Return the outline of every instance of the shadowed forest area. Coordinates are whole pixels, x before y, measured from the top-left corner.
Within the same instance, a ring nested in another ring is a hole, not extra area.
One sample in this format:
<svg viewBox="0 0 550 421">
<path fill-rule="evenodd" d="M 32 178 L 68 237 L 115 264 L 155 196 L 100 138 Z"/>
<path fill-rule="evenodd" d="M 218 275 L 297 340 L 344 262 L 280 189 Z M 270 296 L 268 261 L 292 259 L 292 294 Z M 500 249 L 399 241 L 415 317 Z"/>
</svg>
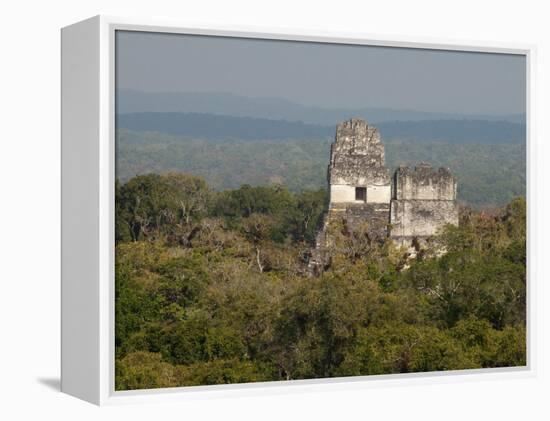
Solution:
<svg viewBox="0 0 550 421">
<path fill-rule="evenodd" d="M 412 259 L 388 239 L 370 237 L 366 226 L 352 233 L 342 223 L 333 227 L 334 242 L 330 266 L 317 278 L 307 273 L 307 258 L 328 200 L 325 189 L 292 191 L 282 185 L 246 186 L 228 190 L 214 190 L 202 178 L 184 173 L 144 174 L 116 183 L 116 307 L 116 390 L 184 386 L 497 367 L 525 366 L 526 360 L 526 202 L 519 196 L 498 209 L 482 212 L 464 206 L 460 212 L 460 227 L 448 226 Z M 443 247 L 447 252 L 441 257 L 436 251 Z"/>
</svg>

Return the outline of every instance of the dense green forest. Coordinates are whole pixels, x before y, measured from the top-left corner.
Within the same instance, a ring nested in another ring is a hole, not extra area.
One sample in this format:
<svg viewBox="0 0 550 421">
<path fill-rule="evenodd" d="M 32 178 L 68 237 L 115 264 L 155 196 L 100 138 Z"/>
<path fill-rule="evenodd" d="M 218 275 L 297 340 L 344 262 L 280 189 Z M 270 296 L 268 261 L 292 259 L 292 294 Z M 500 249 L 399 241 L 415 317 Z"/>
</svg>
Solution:
<svg viewBox="0 0 550 421">
<path fill-rule="evenodd" d="M 259 185 L 272 184 L 283 184 L 294 192 L 325 188 L 331 138 L 260 140 L 211 140 L 192 138 L 185 138 L 159 133 L 119 130 L 117 141 L 117 177 L 124 182 L 136 175 L 152 172 L 187 172 L 201 176 L 216 190 L 236 189 L 243 184 Z M 412 166 L 424 160 L 435 166 L 448 166 L 458 178 L 458 199 L 479 209 L 504 205 L 517 196 L 525 196 L 526 176 L 526 151 L 524 143 L 497 143 L 493 144 L 455 143 L 444 141 L 415 141 L 384 138 L 387 164 L 391 169 L 403 164 Z"/>
<path fill-rule="evenodd" d="M 116 390 L 198 385 L 493 367 L 521 366 L 526 364 L 526 207 L 524 198 L 515 198 L 498 210 L 479 212 L 466 207 L 461 210 L 459 227 L 449 226 L 412 260 L 389 240 L 369 237 L 367 229 L 348 232 L 344 224 L 333 226 L 335 239 L 330 266 L 318 277 L 307 276 L 307 256 L 328 197 L 323 189 L 291 191 L 281 185 L 241 187 L 222 191 L 211 188 L 202 178 L 180 173 L 140 175 L 116 186 Z M 447 253 L 437 256 L 443 246 Z"/>
</svg>

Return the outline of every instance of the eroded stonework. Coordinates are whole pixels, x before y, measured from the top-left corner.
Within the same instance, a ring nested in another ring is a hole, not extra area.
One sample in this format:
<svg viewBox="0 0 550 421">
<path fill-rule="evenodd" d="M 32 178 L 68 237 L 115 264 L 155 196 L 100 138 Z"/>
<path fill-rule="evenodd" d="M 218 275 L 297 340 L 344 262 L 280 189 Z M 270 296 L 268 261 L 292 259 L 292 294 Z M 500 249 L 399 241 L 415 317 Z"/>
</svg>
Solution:
<svg viewBox="0 0 550 421">
<path fill-rule="evenodd" d="M 458 225 L 457 181 L 448 168 L 432 168 L 430 164 L 422 163 L 413 168 L 399 167 L 390 178 L 390 170 L 385 165 L 385 150 L 378 130 L 361 119 L 352 119 L 341 123 L 337 126 L 335 140 L 331 147 L 330 162 L 328 168 L 328 178 L 330 197 L 329 208 L 317 237 L 317 244 L 310 260 L 310 268 L 314 269 L 326 264 L 327 257 L 324 251 L 329 245 L 330 241 L 327 234 L 327 229 L 331 221 L 342 220 L 347 228 L 351 230 L 366 223 L 373 235 L 392 238 L 397 244 L 409 247 L 414 243 L 422 242 L 435 234 L 446 224 Z"/>
<path fill-rule="evenodd" d="M 331 155 L 328 170 L 328 181 L 330 188 L 331 204 L 346 203 L 389 203 L 391 198 L 391 181 L 389 169 L 385 165 L 385 152 L 378 130 L 361 119 L 352 119 L 342 123 L 337 126 L 335 141 L 331 146 Z M 356 200 L 356 187 L 365 189 L 365 200 Z"/>
<path fill-rule="evenodd" d="M 330 185 L 356 184 L 390 184 L 389 172 L 385 165 L 385 152 L 378 130 L 364 121 L 359 119 L 352 119 L 342 123 L 337 126 L 335 141 L 331 146 L 331 156 L 328 171 L 328 180 Z"/>
<path fill-rule="evenodd" d="M 446 224 L 458 225 L 458 206 L 456 201 L 457 183 L 455 179 L 448 168 L 433 169 L 429 164 L 423 163 L 412 169 L 405 167 L 400 167 L 395 171 L 393 189 L 394 193 L 391 203 L 390 221 L 392 238 L 401 244 L 408 244 L 416 237 L 421 238 L 436 235 L 439 229 Z"/>
<path fill-rule="evenodd" d="M 456 200 L 457 184 L 455 179 L 448 168 L 442 168 L 436 169 L 432 168 L 430 164 L 425 163 L 421 163 L 413 169 L 401 166 L 394 172 L 394 198 L 398 200 L 452 200 Z"/>
</svg>

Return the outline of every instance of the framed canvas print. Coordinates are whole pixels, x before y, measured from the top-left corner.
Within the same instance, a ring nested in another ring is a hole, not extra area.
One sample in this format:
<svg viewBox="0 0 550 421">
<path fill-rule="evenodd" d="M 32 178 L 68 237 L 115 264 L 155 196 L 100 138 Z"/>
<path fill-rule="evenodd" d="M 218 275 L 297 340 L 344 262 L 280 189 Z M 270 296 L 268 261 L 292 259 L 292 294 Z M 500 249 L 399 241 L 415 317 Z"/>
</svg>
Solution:
<svg viewBox="0 0 550 421">
<path fill-rule="evenodd" d="M 458 379 L 533 374 L 530 330 L 533 282 L 529 272 L 529 222 L 531 47 L 445 44 L 350 35 L 330 36 L 304 32 L 252 31 L 237 27 L 205 28 L 97 16 L 62 29 L 62 391 L 98 404 L 138 400 L 283 391 L 288 392 L 352 385 L 368 387 L 373 379 L 386 382 L 438 382 L 444 374 Z"/>
</svg>

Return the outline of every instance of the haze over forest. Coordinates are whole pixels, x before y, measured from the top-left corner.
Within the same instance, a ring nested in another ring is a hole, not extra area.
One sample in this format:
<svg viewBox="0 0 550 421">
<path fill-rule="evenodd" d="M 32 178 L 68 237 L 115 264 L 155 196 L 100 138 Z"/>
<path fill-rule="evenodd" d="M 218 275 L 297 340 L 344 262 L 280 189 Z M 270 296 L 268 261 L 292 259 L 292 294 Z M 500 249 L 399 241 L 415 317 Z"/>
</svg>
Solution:
<svg viewBox="0 0 550 421">
<path fill-rule="evenodd" d="M 199 92 L 147 92 L 136 90 L 118 90 L 117 95 L 117 114 L 148 112 L 166 112 L 199 113 L 268 119 L 272 120 L 299 121 L 303 123 L 333 127 L 341 121 L 354 117 L 362 117 L 373 124 L 394 121 L 447 120 L 474 120 L 505 121 L 525 124 L 525 113 L 461 113 L 420 111 L 411 109 L 380 107 L 331 107 L 299 104 L 280 97 L 249 97 L 231 93 Z"/>
</svg>

